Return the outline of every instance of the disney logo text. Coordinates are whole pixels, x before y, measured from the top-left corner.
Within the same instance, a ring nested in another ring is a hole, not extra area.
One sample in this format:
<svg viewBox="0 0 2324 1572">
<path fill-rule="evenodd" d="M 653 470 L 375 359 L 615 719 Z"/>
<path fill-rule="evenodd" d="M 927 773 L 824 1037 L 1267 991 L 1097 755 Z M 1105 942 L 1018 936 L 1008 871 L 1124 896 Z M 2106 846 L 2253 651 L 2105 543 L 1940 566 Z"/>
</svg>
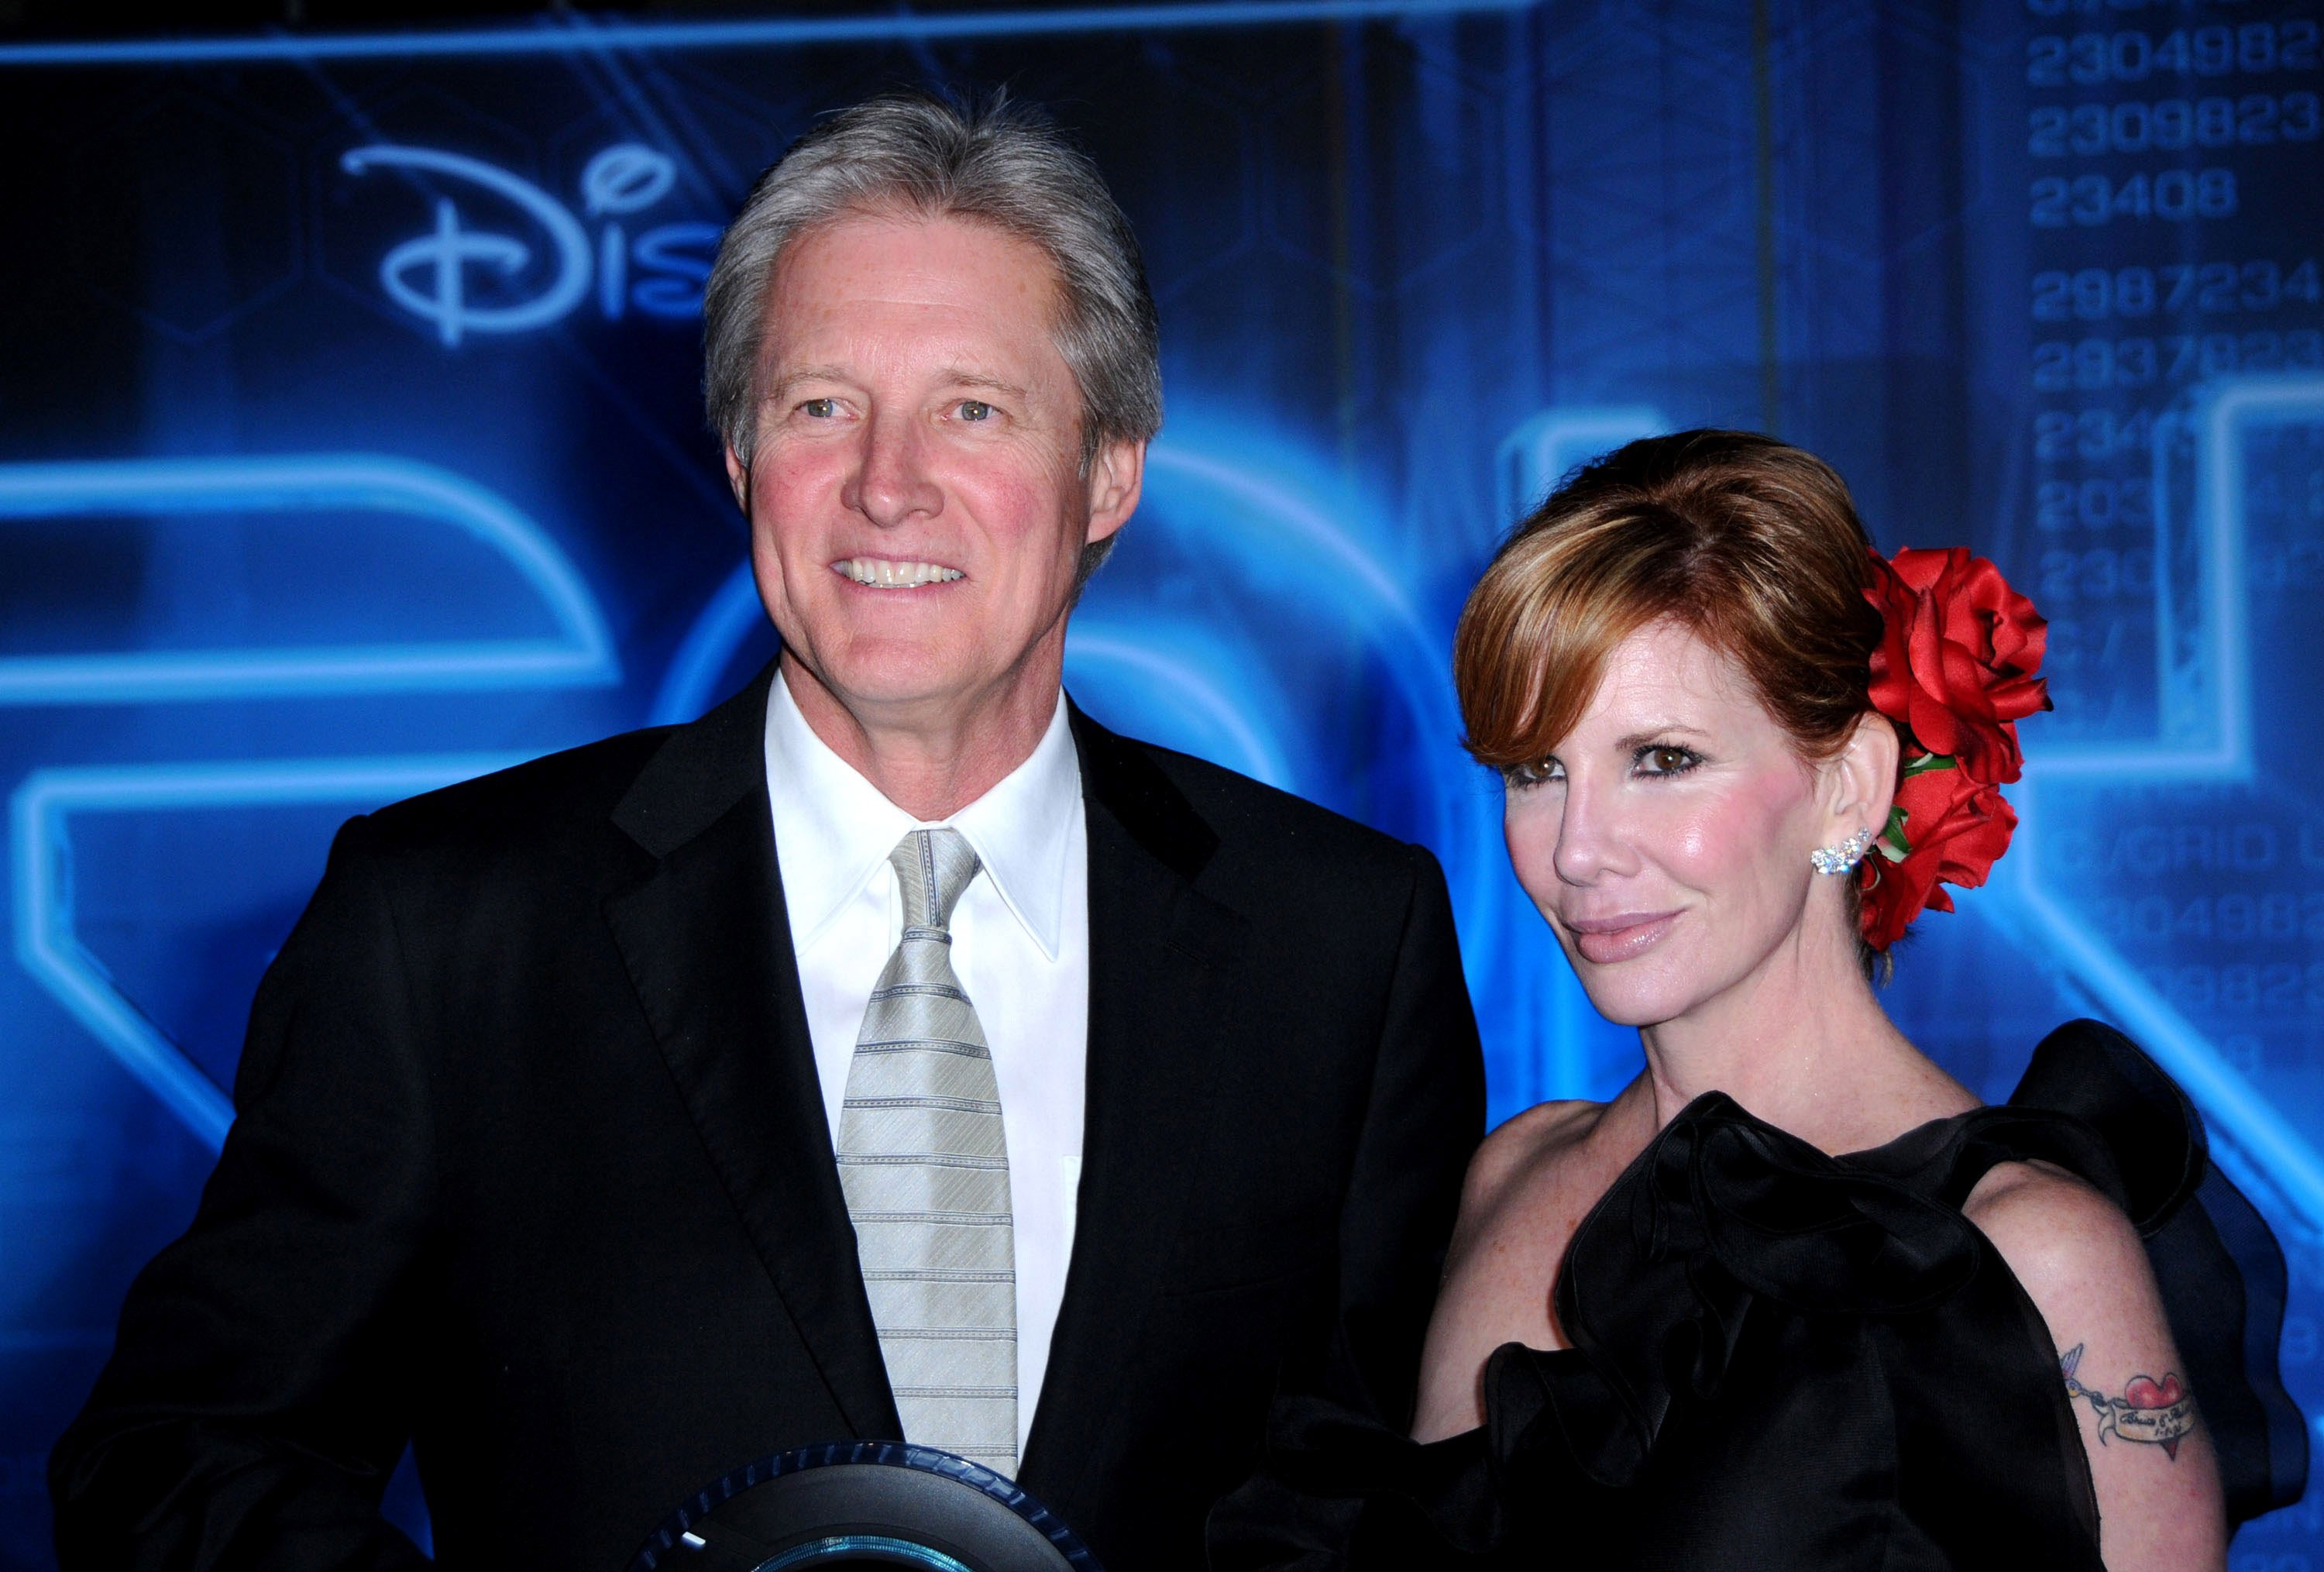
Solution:
<svg viewBox="0 0 2324 1572">
<path fill-rule="evenodd" d="M 342 168 L 354 176 L 379 169 L 402 169 L 466 182 L 506 201 L 537 226 L 551 254 L 546 281 L 532 293 L 521 299 L 475 299 L 470 287 L 472 267 L 505 281 L 516 278 L 532 262 L 534 247 L 518 236 L 469 227 L 452 196 L 435 195 L 433 228 L 393 246 L 382 259 L 378 277 L 394 303 L 434 326 L 443 345 L 454 347 L 469 333 L 518 333 L 544 327 L 567 316 L 593 293 L 606 319 L 620 319 L 631 307 L 655 318 L 684 321 L 697 316 L 720 227 L 702 221 L 666 223 L 630 237 L 620 219 L 659 203 L 676 183 L 677 165 L 665 154 L 637 143 L 606 147 L 591 160 L 579 180 L 584 214 L 604 221 L 594 242 L 580 218 L 542 189 L 503 169 L 462 154 L 392 143 L 355 148 L 342 156 Z"/>
</svg>

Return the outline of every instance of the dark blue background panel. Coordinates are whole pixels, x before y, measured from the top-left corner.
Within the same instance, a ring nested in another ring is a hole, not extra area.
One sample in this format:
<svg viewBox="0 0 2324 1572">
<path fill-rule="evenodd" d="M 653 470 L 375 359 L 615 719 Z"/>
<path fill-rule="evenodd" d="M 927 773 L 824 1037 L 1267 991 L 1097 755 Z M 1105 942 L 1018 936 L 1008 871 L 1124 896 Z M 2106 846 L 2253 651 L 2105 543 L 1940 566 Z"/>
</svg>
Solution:
<svg viewBox="0 0 2324 1572">
<path fill-rule="evenodd" d="M 1496 783 L 1462 757 L 1447 669 L 1452 619 L 1499 533 L 1572 464 L 1635 435 L 1705 422 L 1775 430 L 1837 462 L 1884 545 L 1974 544 L 2051 616 L 2054 714 L 2028 722 L 2018 846 L 1992 880 L 1907 942 L 1888 1002 L 1908 1031 L 1976 1090 L 2006 1094 L 2038 1035 L 2068 1013 L 2106 1016 L 2145 1041 L 2203 1105 L 2223 1163 L 2268 1213 L 2292 1259 L 2290 1383 L 2317 1404 L 2324 1210 L 2324 291 L 2319 6 L 2253 0 L 1974 0 L 1960 5 L 1308 2 L 640 25 L 567 17 L 482 32 L 0 47 L 0 143 L 11 149 L 0 319 L 0 763 L 11 940 L 0 1004 L 0 1566 L 49 1566 L 42 1456 L 101 1363 L 128 1275 L 184 1222 L 220 1136 L 248 996 L 348 813 L 557 746 L 702 710 L 772 651 L 697 395 L 699 291 L 718 229 L 755 172 L 819 113 L 892 85 L 1010 86 L 1054 107 L 1095 149 L 1140 231 L 1163 315 L 1169 411 L 1140 514 L 1074 622 L 1068 680 L 1093 712 L 1430 845 L 1448 866 L 1500 1116 L 1550 1095 L 1608 1095 L 1635 1070 L 1636 1038 L 1599 1022 L 1505 866 Z M 2324 1550 L 2316 1498 L 2245 1531 L 2234 1567 L 2299 1572 Z"/>
</svg>

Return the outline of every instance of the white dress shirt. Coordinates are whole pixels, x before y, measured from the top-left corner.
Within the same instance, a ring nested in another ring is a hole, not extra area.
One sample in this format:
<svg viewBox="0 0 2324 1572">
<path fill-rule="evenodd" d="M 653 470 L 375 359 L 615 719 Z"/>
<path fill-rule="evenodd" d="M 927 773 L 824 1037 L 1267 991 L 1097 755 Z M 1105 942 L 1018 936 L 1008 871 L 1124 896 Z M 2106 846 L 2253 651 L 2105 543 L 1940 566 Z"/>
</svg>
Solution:
<svg viewBox="0 0 2324 1572">
<path fill-rule="evenodd" d="M 1062 693 L 1050 725 L 1031 756 L 986 793 L 945 821 L 966 839 L 982 863 L 953 913 L 951 961 L 983 1028 L 998 1082 L 1010 1168 L 1016 1265 L 1019 1456 L 1034 1418 L 1072 1250 L 1084 1129 L 1088 1000 L 1087 845 L 1077 759 Z M 779 865 L 817 1072 L 835 1151 L 850 1066 L 871 992 L 901 936 L 902 907 L 888 857 L 907 832 L 929 826 L 895 805 L 816 736 L 779 675 L 770 689 L 763 744 Z"/>
</svg>

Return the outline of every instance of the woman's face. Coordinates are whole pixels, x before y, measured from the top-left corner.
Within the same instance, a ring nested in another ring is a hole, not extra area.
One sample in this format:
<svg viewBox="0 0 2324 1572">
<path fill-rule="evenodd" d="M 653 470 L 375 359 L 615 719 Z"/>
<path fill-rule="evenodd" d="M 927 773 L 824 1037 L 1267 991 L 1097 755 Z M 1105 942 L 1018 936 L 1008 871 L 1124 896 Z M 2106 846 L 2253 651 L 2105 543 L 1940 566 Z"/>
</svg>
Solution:
<svg viewBox="0 0 2324 1572">
<path fill-rule="evenodd" d="M 1808 856 L 1833 820 L 1819 801 L 1819 779 L 1731 661 L 1678 624 L 1655 622 L 1618 644 L 1584 714 L 1541 767 L 1518 772 L 1508 788 L 1504 828 L 1517 876 L 1552 926 L 1596 1008 L 1611 1022 L 1647 1027 L 1686 1014 L 1756 976 L 1799 934 L 1815 876 Z"/>
</svg>

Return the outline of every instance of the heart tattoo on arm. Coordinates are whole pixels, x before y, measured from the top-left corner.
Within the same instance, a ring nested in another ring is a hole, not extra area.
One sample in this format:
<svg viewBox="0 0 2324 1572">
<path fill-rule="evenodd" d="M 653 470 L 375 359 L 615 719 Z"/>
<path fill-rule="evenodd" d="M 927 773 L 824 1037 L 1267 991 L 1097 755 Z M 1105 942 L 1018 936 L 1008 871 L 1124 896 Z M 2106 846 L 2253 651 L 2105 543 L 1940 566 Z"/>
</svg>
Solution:
<svg viewBox="0 0 2324 1572">
<path fill-rule="evenodd" d="M 2174 1462 L 2179 1441 L 2194 1428 L 2194 1397 L 2177 1373 L 2168 1373 L 2160 1382 L 2144 1373 L 2131 1378 L 2120 1397 L 2109 1396 L 2088 1387 L 2076 1375 L 2086 1345 L 2079 1344 L 2060 1358 L 2061 1370 L 2070 1396 L 2088 1402 L 2095 1414 L 2101 1445 L 2116 1438 L 2134 1442 L 2161 1446 L 2168 1458 Z"/>
</svg>

